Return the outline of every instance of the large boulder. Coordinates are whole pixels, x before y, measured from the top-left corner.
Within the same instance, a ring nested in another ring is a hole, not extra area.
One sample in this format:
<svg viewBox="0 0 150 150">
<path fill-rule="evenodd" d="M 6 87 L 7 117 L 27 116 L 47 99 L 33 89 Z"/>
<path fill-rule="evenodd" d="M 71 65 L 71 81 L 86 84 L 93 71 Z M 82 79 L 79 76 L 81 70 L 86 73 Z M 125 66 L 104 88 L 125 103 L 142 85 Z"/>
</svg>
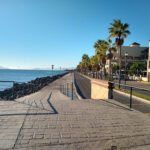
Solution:
<svg viewBox="0 0 150 150">
<path fill-rule="evenodd" d="M 51 77 L 47 77 L 37 78 L 34 80 L 29 81 L 31 82 L 19 84 L 20 83 L 14 83 L 13 87 L 5 90 L 4 91 L 0 91 L 0 99 L 7 100 L 13 100 L 20 97 L 36 92 L 41 89 L 45 86 L 57 79 L 65 75 L 66 74 L 68 73 L 63 73 L 65 74 L 58 75 Z"/>
</svg>

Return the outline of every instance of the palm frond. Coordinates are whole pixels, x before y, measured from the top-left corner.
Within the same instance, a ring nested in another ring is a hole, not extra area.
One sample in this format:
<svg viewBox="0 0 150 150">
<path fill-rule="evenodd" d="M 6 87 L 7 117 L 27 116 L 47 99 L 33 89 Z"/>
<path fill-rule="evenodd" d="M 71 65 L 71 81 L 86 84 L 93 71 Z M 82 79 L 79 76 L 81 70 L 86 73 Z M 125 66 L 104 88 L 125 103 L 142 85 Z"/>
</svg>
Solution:
<svg viewBox="0 0 150 150">
<path fill-rule="evenodd" d="M 118 43 L 115 44 L 119 46 L 119 42 L 121 44 L 122 42 L 123 44 L 123 38 L 126 38 L 128 34 L 129 36 L 130 32 L 131 31 L 127 30 L 129 26 L 129 24 L 125 23 L 123 24 L 120 19 L 116 20 L 114 19 L 112 23 L 110 23 L 111 27 L 108 28 L 108 31 L 110 34 L 108 37 L 109 40 L 111 37 L 115 37 L 121 40 L 122 41 L 118 41 Z"/>
</svg>

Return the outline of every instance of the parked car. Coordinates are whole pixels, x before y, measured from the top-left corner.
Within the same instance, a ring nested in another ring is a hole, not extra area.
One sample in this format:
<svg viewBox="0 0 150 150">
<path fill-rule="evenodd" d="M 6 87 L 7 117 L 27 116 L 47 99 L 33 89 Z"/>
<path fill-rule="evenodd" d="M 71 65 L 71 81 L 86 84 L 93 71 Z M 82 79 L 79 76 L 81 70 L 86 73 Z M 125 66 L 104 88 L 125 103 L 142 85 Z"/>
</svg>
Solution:
<svg viewBox="0 0 150 150">
<path fill-rule="evenodd" d="M 111 76 L 114 77 L 112 78 L 118 80 L 119 79 L 119 75 L 115 75 Z M 125 79 L 125 75 L 122 75 L 120 76 L 122 81 L 123 80 Z"/>
<path fill-rule="evenodd" d="M 117 75 L 113 75 L 112 78 L 115 79 L 119 79 L 119 76 Z"/>
</svg>

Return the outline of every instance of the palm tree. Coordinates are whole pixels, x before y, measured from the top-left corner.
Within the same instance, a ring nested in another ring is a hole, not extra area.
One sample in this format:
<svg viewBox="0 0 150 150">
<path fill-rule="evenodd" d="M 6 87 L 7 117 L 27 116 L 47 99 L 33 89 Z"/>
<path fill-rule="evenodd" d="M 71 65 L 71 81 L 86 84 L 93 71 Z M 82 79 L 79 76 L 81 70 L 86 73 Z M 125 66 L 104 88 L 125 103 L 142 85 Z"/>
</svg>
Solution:
<svg viewBox="0 0 150 150">
<path fill-rule="evenodd" d="M 79 63 L 76 68 L 77 70 L 77 71 L 81 72 L 82 66 L 82 62 L 79 62 Z"/>
<path fill-rule="evenodd" d="M 112 59 L 114 55 L 113 53 L 116 52 L 116 48 L 115 48 L 113 43 L 112 45 L 112 40 L 109 39 L 108 41 L 109 45 L 109 50 L 108 48 L 109 53 L 107 55 L 107 60 L 109 60 L 109 66 L 108 70 L 109 78 L 111 76 L 112 72 Z"/>
<path fill-rule="evenodd" d="M 114 51 L 115 53 L 116 49 L 115 47 L 111 47 L 110 49 L 109 47 L 109 53 L 107 54 L 107 58 L 109 61 L 109 68 L 108 73 L 110 77 L 112 73 L 112 59 L 114 55 L 113 54 Z"/>
<path fill-rule="evenodd" d="M 86 72 L 89 68 L 90 60 L 89 56 L 87 54 L 83 54 L 82 59 L 82 68 L 84 72 L 85 74 Z"/>
<path fill-rule="evenodd" d="M 99 40 L 94 44 L 95 52 L 96 55 L 99 59 L 100 64 L 102 64 L 104 73 L 104 75 L 106 75 L 106 71 L 105 67 L 106 63 L 106 55 L 107 57 L 106 53 L 109 47 L 109 43 L 107 41 L 103 40 Z"/>
<path fill-rule="evenodd" d="M 119 87 L 120 89 L 120 84 L 121 68 L 121 46 L 122 46 L 124 42 L 124 38 L 128 37 L 126 36 L 130 34 L 130 31 L 128 29 L 129 25 L 126 23 L 123 24 L 121 21 L 122 20 L 114 20 L 113 23 L 109 24 L 112 26 L 109 28 L 108 27 L 109 31 L 110 34 L 108 38 L 109 38 L 113 37 L 112 38 L 116 37 L 115 44 L 117 48 L 120 48 L 119 57 Z"/>
<path fill-rule="evenodd" d="M 93 56 L 90 58 L 90 62 L 92 69 L 92 71 L 98 71 L 99 69 L 99 60 L 97 56 Z"/>
<path fill-rule="evenodd" d="M 99 58 L 96 56 L 92 56 L 90 59 L 90 63 L 92 72 L 95 72 L 99 71 L 100 67 L 99 69 Z M 94 76 L 95 73 L 92 75 Z"/>
</svg>

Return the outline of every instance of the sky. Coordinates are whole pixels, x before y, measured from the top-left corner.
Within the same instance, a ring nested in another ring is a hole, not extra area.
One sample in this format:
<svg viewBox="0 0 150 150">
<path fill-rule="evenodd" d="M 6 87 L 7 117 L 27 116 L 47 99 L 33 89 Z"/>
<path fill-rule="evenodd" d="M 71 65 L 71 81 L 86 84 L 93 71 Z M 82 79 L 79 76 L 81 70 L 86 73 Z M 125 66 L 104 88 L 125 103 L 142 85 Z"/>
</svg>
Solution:
<svg viewBox="0 0 150 150">
<path fill-rule="evenodd" d="M 141 44 L 141 46 L 149 46 L 150 34 L 150 0 L 79 0 L 0 0 L 0 66 L 6 67 L 6 68 L 23 69 L 42 68 L 51 69 L 51 64 L 55 65 L 54 68 L 69 68 L 76 67 L 84 53 L 88 54 L 90 56 L 94 55 L 94 51 L 93 44 L 99 39 L 105 39 L 109 36 L 108 29 L 113 19 L 121 19 L 123 23 L 128 23 L 131 34 L 125 40 L 124 45 L 127 46 L 133 42 L 137 42 Z"/>
</svg>

